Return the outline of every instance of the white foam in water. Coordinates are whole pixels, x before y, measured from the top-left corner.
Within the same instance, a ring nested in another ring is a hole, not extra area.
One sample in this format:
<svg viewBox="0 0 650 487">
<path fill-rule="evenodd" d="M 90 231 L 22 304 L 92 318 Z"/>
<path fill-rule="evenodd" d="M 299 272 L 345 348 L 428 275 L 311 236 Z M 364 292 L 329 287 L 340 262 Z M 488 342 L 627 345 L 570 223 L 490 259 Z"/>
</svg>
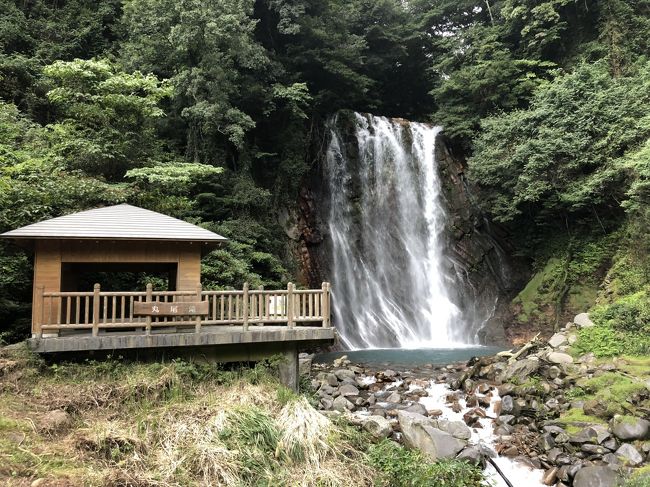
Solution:
<svg viewBox="0 0 650 487">
<path fill-rule="evenodd" d="M 463 395 L 459 394 L 459 402 L 462 408 L 460 412 L 454 412 L 446 401 L 446 397 L 451 394 L 458 394 L 450 389 L 445 383 L 436 383 L 432 381 L 426 390 L 429 396 L 420 398 L 419 402 L 428 410 L 436 409 L 442 411 L 440 418 L 452 421 L 463 421 L 463 415 L 469 411 Z M 522 463 L 507 457 L 495 457 L 495 462 L 514 487 L 545 487 L 542 482 L 543 470 L 533 469 Z M 496 389 L 491 389 L 492 396 L 490 406 L 485 410 L 488 417 L 478 420 L 483 428 L 470 428 L 473 433 L 469 443 L 476 444 L 483 444 L 494 450 L 496 438 L 493 426 L 493 418 L 497 415 L 493 407 L 500 398 Z M 485 486 L 508 487 L 503 478 L 489 462 L 484 472 L 486 477 Z M 476 393 L 479 397 L 483 395 Z"/>
</svg>

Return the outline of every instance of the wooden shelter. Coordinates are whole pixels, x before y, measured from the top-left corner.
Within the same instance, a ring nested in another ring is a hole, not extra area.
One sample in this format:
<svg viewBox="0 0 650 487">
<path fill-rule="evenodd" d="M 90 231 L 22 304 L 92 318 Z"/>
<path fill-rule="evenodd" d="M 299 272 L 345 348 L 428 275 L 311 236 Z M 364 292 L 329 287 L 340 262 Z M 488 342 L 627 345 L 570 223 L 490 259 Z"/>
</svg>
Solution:
<svg viewBox="0 0 650 487">
<path fill-rule="evenodd" d="M 195 291 L 201 281 L 200 266 L 202 253 L 212 249 L 227 239 L 217 234 L 189 223 L 159 213 L 124 204 L 80 212 L 36 223 L 0 235 L 34 250 L 34 292 L 32 322 L 38 328 L 43 310 L 39 305 L 39 296 L 46 293 L 93 291 L 79 288 L 79 279 L 84 273 L 97 272 L 164 272 L 168 273 L 168 291 Z"/>
<path fill-rule="evenodd" d="M 32 224 L 0 235 L 34 251 L 34 272 L 31 346 L 40 353 L 59 352 L 182 347 L 202 347 L 201 355 L 205 356 L 205 347 L 220 348 L 219 360 L 253 360 L 274 353 L 284 353 L 291 359 L 290 385 L 296 386 L 298 344 L 333 342 L 335 333 L 330 324 L 330 286 L 325 282 L 320 289 L 296 289 L 292 283 L 282 290 L 250 289 L 246 283 L 242 290 L 204 290 L 201 285 L 201 256 L 226 241 L 224 237 L 184 221 L 130 205 L 123 204 L 80 212 Z M 154 291 L 150 283 L 144 290 L 102 290 L 102 283 L 89 284 L 83 276 L 125 272 L 161 273 L 167 276 L 168 289 Z"/>
</svg>

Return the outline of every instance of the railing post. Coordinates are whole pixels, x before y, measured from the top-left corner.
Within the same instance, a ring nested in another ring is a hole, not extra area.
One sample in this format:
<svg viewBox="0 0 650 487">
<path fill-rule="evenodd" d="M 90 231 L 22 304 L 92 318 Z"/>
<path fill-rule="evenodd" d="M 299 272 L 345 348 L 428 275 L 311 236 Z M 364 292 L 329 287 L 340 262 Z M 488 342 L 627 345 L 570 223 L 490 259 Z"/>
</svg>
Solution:
<svg viewBox="0 0 650 487">
<path fill-rule="evenodd" d="M 249 285 L 246 281 L 243 286 L 243 302 L 242 304 L 243 308 L 242 313 L 243 311 L 243 330 L 244 332 L 248 331 L 249 309 Z"/>
<path fill-rule="evenodd" d="M 287 286 L 287 325 L 289 328 L 293 328 L 295 323 L 294 322 L 294 318 L 295 314 L 294 311 L 294 284 L 290 281 Z"/>
<path fill-rule="evenodd" d="M 323 321 L 322 320 L 323 327 L 330 327 L 330 314 L 329 291 L 329 282 L 322 282 L 322 301 L 321 306 Z"/>
<path fill-rule="evenodd" d="M 100 294 L 101 288 L 99 283 L 95 283 L 93 290 L 93 322 L 92 335 L 97 337 L 99 329 L 100 305 Z"/>
<path fill-rule="evenodd" d="M 195 331 L 196 333 L 200 333 L 201 327 L 201 322 L 202 318 L 201 315 L 197 315 L 196 318 Z M 197 286 L 197 301 L 200 302 L 202 301 L 202 285 L 200 282 Z"/>
<path fill-rule="evenodd" d="M 153 293 L 153 287 L 151 283 L 146 284 L 146 297 L 145 301 L 148 303 L 154 302 L 153 301 L 152 291 Z M 152 324 L 152 316 L 147 314 L 146 319 L 146 335 L 150 335 L 151 334 Z"/>
</svg>

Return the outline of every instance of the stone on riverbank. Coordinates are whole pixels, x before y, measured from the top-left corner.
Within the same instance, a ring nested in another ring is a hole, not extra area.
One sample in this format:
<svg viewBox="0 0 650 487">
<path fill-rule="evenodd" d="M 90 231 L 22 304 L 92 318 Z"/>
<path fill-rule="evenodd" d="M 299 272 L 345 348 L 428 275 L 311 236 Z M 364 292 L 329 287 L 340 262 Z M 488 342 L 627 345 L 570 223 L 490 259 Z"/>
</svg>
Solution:
<svg viewBox="0 0 650 487">
<path fill-rule="evenodd" d="M 557 364 L 569 364 L 573 363 L 573 358 L 569 354 L 561 352 L 552 352 L 547 355 L 547 360 L 552 363 Z"/>
<path fill-rule="evenodd" d="M 650 437 L 650 422 L 644 419 L 640 418 L 625 416 L 620 416 L 616 415 L 610 422 L 610 426 L 615 436 L 621 440 L 628 441 L 646 439 Z"/>
<path fill-rule="evenodd" d="M 593 327 L 595 325 L 594 324 L 589 317 L 589 313 L 581 313 L 577 315 L 576 315 L 573 321 L 574 324 L 581 328 Z"/>
<path fill-rule="evenodd" d="M 608 467 L 604 466 L 589 466 L 579 470 L 575 476 L 573 486 L 576 487 L 615 487 L 621 484 L 621 478 L 617 473 Z"/>
<path fill-rule="evenodd" d="M 623 443 L 615 453 L 617 457 L 621 460 L 623 464 L 630 466 L 636 466 L 640 465 L 643 461 L 643 457 L 635 447 L 628 443 Z"/>
<path fill-rule="evenodd" d="M 398 411 L 397 416 L 402 432 L 403 438 L 405 445 L 411 448 L 419 450 L 431 459 L 431 460 L 453 458 L 466 446 L 466 442 L 459 440 L 448 433 L 434 427 L 434 421 L 419 414 L 402 411 Z"/>
<path fill-rule="evenodd" d="M 505 370 L 501 376 L 501 380 L 505 382 L 506 381 L 515 379 L 521 382 L 525 381 L 530 376 L 534 374 L 538 370 L 540 365 L 539 360 L 523 359 L 510 364 Z"/>
<path fill-rule="evenodd" d="M 549 339 L 548 344 L 553 348 L 557 348 L 568 343 L 567 336 L 561 333 L 556 333 Z"/>
<path fill-rule="evenodd" d="M 362 420 L 362 428 L 366 431 L 370 433 L 374 438 L 379 439 L 387 438 L 392 432 L 392 428 L 391 424 L 388 420 L 383 417 L 376 415 L 372 415 Z"/>
</svg>

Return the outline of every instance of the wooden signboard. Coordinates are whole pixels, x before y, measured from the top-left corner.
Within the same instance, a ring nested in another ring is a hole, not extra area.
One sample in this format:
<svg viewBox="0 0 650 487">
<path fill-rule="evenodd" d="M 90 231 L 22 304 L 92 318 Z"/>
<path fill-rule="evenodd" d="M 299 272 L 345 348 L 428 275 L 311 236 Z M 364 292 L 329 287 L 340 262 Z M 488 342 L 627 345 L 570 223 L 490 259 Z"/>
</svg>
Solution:
<svg viewBox="0 0 650 487">
<path fill-rule="evenodd" d="M 134 302 L 134 315 L 139 316 L 192 316 L 207 315 L 209 311 L 209 305 L 208 301 L 200 301 L 196 302 Z"/>
</svg>

